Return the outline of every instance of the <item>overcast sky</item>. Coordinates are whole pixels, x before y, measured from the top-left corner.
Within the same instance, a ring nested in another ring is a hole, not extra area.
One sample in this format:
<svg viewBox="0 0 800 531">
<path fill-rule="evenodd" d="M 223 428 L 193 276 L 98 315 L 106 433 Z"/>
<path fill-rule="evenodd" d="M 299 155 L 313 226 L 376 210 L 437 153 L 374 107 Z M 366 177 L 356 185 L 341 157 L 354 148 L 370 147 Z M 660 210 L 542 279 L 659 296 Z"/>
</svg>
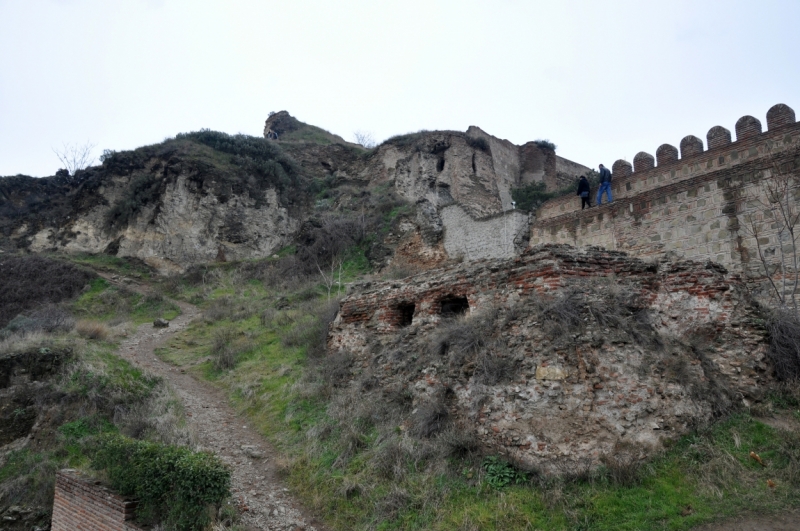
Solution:
<svg viewBox="0 0 800 531">
<path fill-rule="evenodd" d="M 352 140 L 355 130 L 371 131 L 377 140 L 421 129 L 466 130 L 471 124 L 518 144 L 543 137 L 556 143 L 560 155 L 592 167 L 656 149 L 662 142 L 677 145 L 686 134 L 704 137 L 710 127 L 721 124 L 732 131 L 739 116 L 752 113 L 766 126 L 765 113 L 774 103 L 786 103 L 800 113 L 800 0 L 541 1 L 493 0 L 314 1 L 294 0 L 0 0 L 0 174 L 52 175 L 61 165 L 52 150 L 66 143 L 95 143 L 97 157 L 103 149 L 126 150 L 199 128 L 260 136 L 269 111 L 288 110 L 293 116 Z"/>
</svg>

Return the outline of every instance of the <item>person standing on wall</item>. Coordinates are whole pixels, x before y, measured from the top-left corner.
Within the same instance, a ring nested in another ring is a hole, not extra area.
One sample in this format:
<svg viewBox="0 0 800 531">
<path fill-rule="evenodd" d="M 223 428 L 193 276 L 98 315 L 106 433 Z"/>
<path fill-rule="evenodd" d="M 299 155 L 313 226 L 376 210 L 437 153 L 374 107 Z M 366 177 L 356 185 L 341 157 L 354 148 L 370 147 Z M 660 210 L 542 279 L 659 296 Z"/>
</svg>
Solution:
<svg viewBox="0 0 800 531">
<path fill-rule="evenodd" d="M 577 195 L 581 197 L 581 207 L 582 211 L 586 206 L 591 207 L 590 198 L 590 186 L 589 182 L 585 176 L 581 176 L 579 182 L 578 181 Z"/>
<path fill-rule="evenodd" d="M 597 200 L 596 202 L 598 206 L 602 204 L 602 194 L 606 192 L 607 202 L 609 203 L 613 201 L 611 186 L 612 174 L 603 164 L 599 164 L 599 183 L 600 183 L 597 194 Z"/>
</svg>

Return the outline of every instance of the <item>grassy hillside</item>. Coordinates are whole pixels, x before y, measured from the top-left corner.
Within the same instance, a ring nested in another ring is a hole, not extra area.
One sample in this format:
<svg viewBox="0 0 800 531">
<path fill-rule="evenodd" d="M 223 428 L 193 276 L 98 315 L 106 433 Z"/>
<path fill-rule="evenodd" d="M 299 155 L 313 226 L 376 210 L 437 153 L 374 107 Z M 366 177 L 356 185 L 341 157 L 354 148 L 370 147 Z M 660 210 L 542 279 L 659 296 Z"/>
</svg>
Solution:
<svg viewBox="0 0 800 531">
<path fill-rule="evenodd" d="M 335 312 L 336 286 L 329 297 L 322 273 L 286 275 L 286 257 L 255 263 L 231 264 L 206 270 L 203 282 L 187 277 L 169 281 L 172 294 L 198 304 L 205 309 L 204 318 L 174 339 L 159 355 L 224 388 L 232 401 L 285 455 L 284 472 L 295 493 L 336 529 L 433 529 L 437 530 L 580 529 L 689 529 L 701 523 L 749 513 L 768 514 L 796 506 L 800 495 L 800 398 L 795 387 L 788 386 L 757 411 L 742 409 L 712 426 L 681 438 L 665 451 L 642 464 L 612 455 L 599 470 L 567 470 L 557 478 L 517 469 L 497 455 L 486 454 L 458 433 L 445 431 L 430 437 L 405 431 L 391 421 L 410 406 L 402 390 L 388 390 L 382 403 L 362 403 L 339 386 L 346 372 L 353 370 L 347 358 L 323 355 L 325 331 Z M 368 272 L 353 258 L 342 267 L 342 283 Z M 750 457 L 752 450 L 764 460 L 766 468 Z"/>
</svg>

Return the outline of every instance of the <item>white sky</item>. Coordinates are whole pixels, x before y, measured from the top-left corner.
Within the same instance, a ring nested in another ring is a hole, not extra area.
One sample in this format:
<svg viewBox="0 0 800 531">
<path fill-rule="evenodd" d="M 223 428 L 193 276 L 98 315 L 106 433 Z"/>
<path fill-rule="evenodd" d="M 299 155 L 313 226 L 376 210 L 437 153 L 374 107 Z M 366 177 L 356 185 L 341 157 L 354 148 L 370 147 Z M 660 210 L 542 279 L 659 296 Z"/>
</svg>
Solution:
<svg viewBox="0 0 800 531">
<path fill-rule="evenodd" d="M 371 131 L 377 140 L 421 129 L 465 129 L 471 124 L 517 144 L 543 137 L 557 143 L 559 154 L 592 167 L 644 151 L 654 154 L 661 142 L 676 145 L 688 133 L 704 138 L 709 128 L 721 124 L 732 131 L 739 116 L 752 113 L 766 126 L 765 112 L 775 103 L 785 103 L 800 112 L 800 0 L 523 1 L 519 0 L 358 0 L 346 1 L 316 0 L 0 0 L 0 175 L 51 175 L 61 166 L 52 150 L 66 143 L 97 143 L 96 156 L 104 149 L 132 149 L 179 133 L 205 128 L 260 136 L 269 111 L 287 110 L 296 117 L 352 140 L 354 130 Z"/>
</svg>

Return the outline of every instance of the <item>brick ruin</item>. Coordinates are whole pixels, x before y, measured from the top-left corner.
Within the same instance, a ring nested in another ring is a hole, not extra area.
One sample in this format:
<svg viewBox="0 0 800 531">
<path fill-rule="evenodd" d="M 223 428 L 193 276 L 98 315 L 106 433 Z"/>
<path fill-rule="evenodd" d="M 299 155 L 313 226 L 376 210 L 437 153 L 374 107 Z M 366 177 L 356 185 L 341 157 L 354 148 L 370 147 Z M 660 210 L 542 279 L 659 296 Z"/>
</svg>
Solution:
<svg viewBox="0 0 800 531">
<path fill-rule="evenodd" d="M 453 424 L 478 439 L 482 447 L 507 456 L 524 466 L 550 472 L 594 466 L 623 447 L 642 456 L 731 407 L 760 400 L 772 376 L 766 361 L 764 331 L 739 277 L 710 262 L 674 261 L 643 261 L 618 252 L 595 248 L 576 249 L 565 245 L 541 245 L 530 248 L 517 258 L 481 260 L 428 272 L 404 280 L 355 285 L 344 300 L 328 337 L 329 354 L 352 360 L 344 385 L 366 401 L 385 404 L 396 388 L 412 394 L 414 413 L 433 401 L 444 405 Z M 401 428 L 412 434 L 414 415 L 412 411 Z"/>
<path fill-rule="evenodd" d="M 51 527 L 51 531 L 143 531 L 132 522 L 137 503 L 113 492 L 96 481 L 71 469 L 63 469 L 56 474 L 55 495 Z"/>
</svg>

